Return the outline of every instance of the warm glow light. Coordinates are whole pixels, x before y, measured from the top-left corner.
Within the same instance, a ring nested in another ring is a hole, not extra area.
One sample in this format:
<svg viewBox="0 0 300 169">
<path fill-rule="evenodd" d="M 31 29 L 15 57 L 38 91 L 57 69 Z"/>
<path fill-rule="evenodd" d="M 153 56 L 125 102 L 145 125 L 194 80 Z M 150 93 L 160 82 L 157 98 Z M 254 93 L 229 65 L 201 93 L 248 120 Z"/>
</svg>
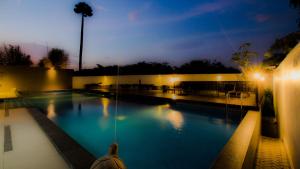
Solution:
<svg viewBox="0 0 300 169">
<path fill-rule="evenodd" d="M 222 80 L 222 76 L 220 75 L 217 76 L 217 81 L 221 81 Z"/>
<path fill-rule="evenodd" d="M 177 98 L 176 94 L 172 94 L 172 99 L 174 100 L 178 99 Z"/>
<path fill-rule="evenodd" d="M 180 130 L 182 127 L 184 123 L 184 118 L 181 112 L 170 109 L 171 106 L 168 104 L 164 105 L 162 105 L 158 106 L 158 108 L 156 112 L 155 117 L 163 121 L 163 122 L 167 121 L 167 122 L 171 123 L 171 124 L 176 130 Z"/>
<path fill-rule="evenodd" d="M 166 119 L 170 122 L 175 129 L 181 129 L 183 125 L 184 121 L 183 116 L 181 112 L 172 110 L 173 111 L 168 112 L 167 116 L 166 114 Z"/>
<path fill-rule="evenodd" d="M 47 71 L 47 77 L 51 80 L 55 79 L 56 77 L 57 72 L 56 71 L 53 67 L 48 70 Z"/>
<path fill-rule="evenodd" d="M 300 72 L 294 71 L 293 70 L 290 74 L 290 79 L 293 80 L 299 80 L 300 78 Z"/>
<path fill-rule="evenodd" d="M 47 108 L 47 117 L 50 119 L 56 117 L 55 107 L 54 102 L 53 98 L 52 101 L 51 99 Z"/>
<path fill-rule="evenodd" d="M 106 98 L 102 98 L 101 100 L 103 108 L 102 113 L 103 111 L 103 115 L 106 119 L 109 115 L 109 111 L 108 110 L 110 102 L 109 99 Z"/>
<path fill-rule="evenodd" d="M 180 80 L 179 79 L 178 77 L 171 77 L 170 80 L 171 83 L 174 83 Z"/>
<path fill-rule="evenodd" d="M 265 79 L 265 77 L 259 72 L 255 72 L 253 75 L 253 76 L 255 80 L 264 81 Z"/>
<path fill-rule="evenodd" d="M 254 72 L 254 77 L 255 79 L 259 79 L 260 77 L 260 73 L 256 72 L 255 74 Z"/>
</svg>

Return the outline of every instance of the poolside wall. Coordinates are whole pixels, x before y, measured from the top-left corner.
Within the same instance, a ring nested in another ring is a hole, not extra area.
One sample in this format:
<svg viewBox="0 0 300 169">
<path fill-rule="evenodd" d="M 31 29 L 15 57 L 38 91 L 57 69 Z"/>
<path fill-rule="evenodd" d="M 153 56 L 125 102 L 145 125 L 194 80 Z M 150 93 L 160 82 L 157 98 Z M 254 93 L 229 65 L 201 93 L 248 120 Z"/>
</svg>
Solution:
<svg viewBox="0 0 300 169">
<path fill-rule="evenodd" d="M 211 169 L 253 169 L 254 167 L 258 143 L 260 138 L 261 118 L 260 112 L 254 111 L 248 111 L 246 115 L 237 128 L 230 139 L 224 147 L 217 158 Z"/>
<path fill-rule="evenodd" d="M 300 169 L 300 107 L 300 48 L 300 44 L 298 44 L 287 56 L 282 62 L 279 66 L 274 72 L 274 78 L 273 87 L 275 107 L 276 112 L 279 120 L 280 136 L 283 141 L 285 146 L 287 150 L 288 156 L 291 162 L 292 168 L 296 169 Z"/>
<path fill-rule="evenodd" d="M 19 91 L 48 91 L 59 90 L 72 89 L 72 78 L 73 70 L 59 70 L 40 68 L 36 67 L 10 66 L 0 66 L 0 92 L 6 92 L 11 91 L 15 89 Z"/>
<path fill-rule="evenodd" d="M 119 76 L 119 84 L 139 84 L 139 80 L 142 84 L 152 84 L 156 86 L 160 86 L 165 85 L 172 86 L 177 84 L 181 81 L 240 81 L 241 79 L 241 74 L 171 74 L 169 75 L 123 75 Z M 117 76 L 77 76 L 73 77 L 73 88 L 76 89 L 82 89 L 84 88 L 85 84 L 100 83 L 104 86 L 112 85 L 116 84 Z"/>
</svg>

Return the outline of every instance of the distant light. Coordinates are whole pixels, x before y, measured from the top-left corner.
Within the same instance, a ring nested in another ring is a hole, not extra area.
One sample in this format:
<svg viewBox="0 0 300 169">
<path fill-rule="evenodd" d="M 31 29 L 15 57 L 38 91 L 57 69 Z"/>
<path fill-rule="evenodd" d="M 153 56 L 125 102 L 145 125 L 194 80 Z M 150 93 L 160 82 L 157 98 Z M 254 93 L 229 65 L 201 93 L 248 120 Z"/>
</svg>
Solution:
<svg viewBox="0 0 300 169">
<path fill-rule="evenodd" d="M 217 76 L 217 81 L 221 81 L 222 80 L 222 76 L 220 75 Z"/>
<path fill-rule="evenodd" d="M 171 83 L 174 83 L 180 80 L 179 79 L 178 77 L 171 77 L 170 80 Z"/>
</svg>

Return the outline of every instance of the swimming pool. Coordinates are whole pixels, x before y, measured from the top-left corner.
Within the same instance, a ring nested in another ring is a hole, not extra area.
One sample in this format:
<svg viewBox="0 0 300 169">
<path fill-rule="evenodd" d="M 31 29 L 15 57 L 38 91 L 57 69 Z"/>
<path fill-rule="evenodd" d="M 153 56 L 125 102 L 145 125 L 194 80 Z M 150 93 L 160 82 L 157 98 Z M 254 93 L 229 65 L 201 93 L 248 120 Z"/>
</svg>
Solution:
<svg viewBox="0 0 300 169">
<path fill-rule="evenodd" d="M 210 113 L 218 114 L 219 109 L 204 107 L 196 111 L 168 105 L 151 105 L 122 101 L 118 101 L 118 112 L 115 117 L 116 107 L 116 103 L 114 99 L 110 99 L 89 94 L 65 92 L 52 92 L 29 97 L 23 100 L 28 104 L 44 109 L 47 113 L 47 117 L 50 119 L 81 145 L 94 155 L 98 157 L 105 155 L 109 146 L 116 138 L 119 145 L 119 152 L 120 158 L 124 160 L 127 168 L 134 169 L 183 169 L 187 168 L 191 169 L 208 168 L 212 165 L 218 154 L 229 139 L 237 127 L 237 123 L 226 123 L 224 119 L 211 115 L 206 115 Z"/>
</svg>

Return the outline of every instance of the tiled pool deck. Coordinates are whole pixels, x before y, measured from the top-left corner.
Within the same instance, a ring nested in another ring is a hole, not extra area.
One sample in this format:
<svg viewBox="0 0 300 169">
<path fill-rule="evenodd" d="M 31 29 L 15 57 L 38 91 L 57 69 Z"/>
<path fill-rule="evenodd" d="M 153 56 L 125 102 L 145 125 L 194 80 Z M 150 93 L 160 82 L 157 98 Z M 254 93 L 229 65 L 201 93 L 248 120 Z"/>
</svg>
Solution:
<svg viewBox="0 0 300 169">
<path fill-rule="evenodd" d="M 46 135 L 41 129 L 33 118 L 32 118 L 27 109 L 23 108 L 17 109 L 11 109 L 8 114 L 5 115 L 4 109 L 0 110 L 0 145 L 1 143 L 0 150 L 0 169 L 61 169 L 65 169 L 70 168 L 68 165 L 57 151 Z M 4 138 L 9 136 L 9 134 L 3 134 L 9 130 L 10 132 L 11 138 Z M 5 141 L 6 145 L 4 146 Z"/>
<path fill-rule="evenodd" d="M 257 169 L 289 169 L 291 168 L 289 164 L 288 158 L 283 144 L 281 140 L 276 138 L 262 137 L 261 136 L 260 142 L 257 153 L 256 168 Z"/>
</svg>

